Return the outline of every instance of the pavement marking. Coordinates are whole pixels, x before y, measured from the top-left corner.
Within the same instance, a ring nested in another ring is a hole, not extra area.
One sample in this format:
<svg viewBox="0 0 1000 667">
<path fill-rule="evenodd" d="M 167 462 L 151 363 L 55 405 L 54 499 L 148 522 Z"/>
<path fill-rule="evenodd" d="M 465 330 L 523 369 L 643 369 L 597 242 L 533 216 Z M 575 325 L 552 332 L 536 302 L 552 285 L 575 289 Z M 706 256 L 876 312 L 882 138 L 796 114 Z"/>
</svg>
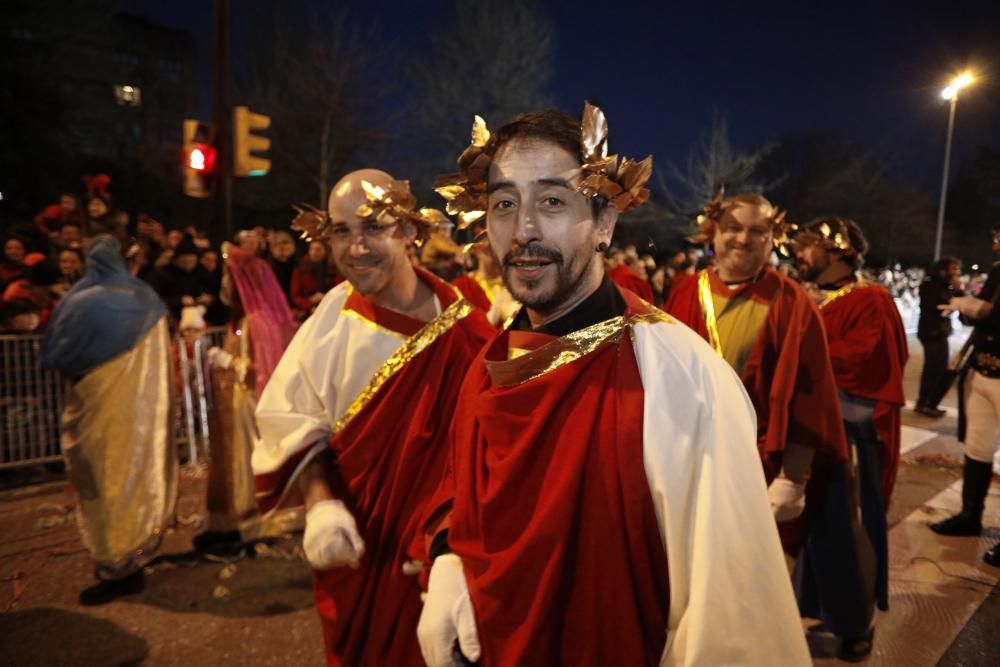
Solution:
<svg viewBox="0 0 1000 667">
<path fill-rule="evenodd" d="M 901 425 L 901 442 L 900 453 L 904 454 L 917 448 L 929 441 L 935 438 L 940 434 L 935 431 L 911 426 Z"/>
<path fill-rule="evenodd" d="M 890 610 L 878 616 L 875 645 L 868 665 L 934 666 L 1000 580 L 1000 569 L 988 566 L 981 560 L 982 554 L 997 538 L 994 531 L 981 538 L 942 537 L 931 531 L 927 524 L 955 513 L 961 507 L 961 480 L 957 480 L 912 512 L 889 532 L 890 564 Z M 995 527 L 1000 521 L 1000 489 L 993 488 L 983 523 Z M 838 664 L 823 659 L 815 664 Z"/>
</svg>

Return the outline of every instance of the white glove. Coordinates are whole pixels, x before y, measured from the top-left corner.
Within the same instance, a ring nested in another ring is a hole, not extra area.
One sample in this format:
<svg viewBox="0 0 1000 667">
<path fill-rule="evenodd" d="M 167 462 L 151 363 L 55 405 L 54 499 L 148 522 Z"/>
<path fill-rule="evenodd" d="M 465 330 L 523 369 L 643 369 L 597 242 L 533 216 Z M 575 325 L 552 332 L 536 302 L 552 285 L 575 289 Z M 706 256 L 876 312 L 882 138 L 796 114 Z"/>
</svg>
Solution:
<svg viewBox="0 0 1000 667">
<path fill-rule="evenodd" d="M 789 521 L 796 518 L 802 514 L 805 508 L 805 484 L 798 484 L 787 478 L 778 477 L 774 479 L 768 488 L 768 496 L 776 521 L 781 522 Z"/>
<path fill-rule="evenodd" d="M 990 302 L 971 296 L 962 296 L 958 297 L 951 297 L 948 303 L 937 306 L 942 313 L 942 317 L 947 317 L 953 312 L 957 311 L 961 314 L 972 319 L 980 319 L 986 315 L 991 305 Z"/>
<path fill-rule="evenodd" d="M 430 572 L 428 590 L 417 629 L 417 633 L 423 657 L 429 667 L 454 667 L 453 649 L 456 639 L 463 655 L 471 662 L 479 661 L 481 650 L 471 601 L 460 557 L 454 554 L 445 554 L 436 558 Z"/>
<path fill-rule="evenodd" d="M 318 502 L 310 508 L 306 515 L 306 526 L 303 539 L 303 547 L 308 561 L 314 569 L 325 570 L 346 565 L 357 569 L 365 552 L 364 542 L 358 531 L 354 517 L 341 501 L 332 499 Z"/>
<path fill-rule="evenodd" d="M 207 355 L 208 361 L 214 368 L 227 369 L 232 365 L 233 357 L 231 354 L 216 346 L 213 346 L 208 350 Z"/>
</svg>

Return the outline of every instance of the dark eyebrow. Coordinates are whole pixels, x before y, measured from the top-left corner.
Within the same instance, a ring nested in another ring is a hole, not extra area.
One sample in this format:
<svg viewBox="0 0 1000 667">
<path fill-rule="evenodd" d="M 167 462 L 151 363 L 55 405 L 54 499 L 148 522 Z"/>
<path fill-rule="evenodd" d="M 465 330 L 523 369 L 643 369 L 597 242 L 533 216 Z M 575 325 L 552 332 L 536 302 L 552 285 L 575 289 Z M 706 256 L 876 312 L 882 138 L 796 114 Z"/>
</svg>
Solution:
<svg viewBox="0 0 1000 667">
<path fill-rule="evenodd" d="M 487 185 L 486 193 L 491 194 L 497 190 L 504 188 L 509 188 L 514 186 L 513 182 L 507 181 L 496 181 L 498 182 L 491 183 Z"/>
<path fill-rule="evenodd" d="M 562 187 L 567 189 L 571 189 L 568 181 L 561 178 L 551 177 L 553 178 L 541 178 L 535 182 L 540 185 Z M 515 187 L 514 183 L 510 181 L 498 181 L 487 185 L 487 194 L 491 194 L 497 190 L 505 188 L 511 188 Z"/>
</svg>

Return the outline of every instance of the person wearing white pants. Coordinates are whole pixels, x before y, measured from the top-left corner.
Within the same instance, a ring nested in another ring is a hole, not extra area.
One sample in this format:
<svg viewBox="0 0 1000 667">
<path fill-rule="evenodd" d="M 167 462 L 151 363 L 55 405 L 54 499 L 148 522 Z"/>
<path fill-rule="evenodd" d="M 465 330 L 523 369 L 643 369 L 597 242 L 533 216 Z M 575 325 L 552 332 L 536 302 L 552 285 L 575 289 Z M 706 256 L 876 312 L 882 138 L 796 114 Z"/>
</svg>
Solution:
<svg viewBox="0 0 1000 667">
<path fill-rule="evenodd" d="M 945 305 L 939 307 L 946 317 L 956 310 L 975 324 L 973 351 L 969 370 L 962 384 L 963 412 L 964 419 L 960 419 L 959 438 L 964 444 L 965 455 L 963 472 L 962 509 L 958 514 L 931 525 L 931 529 L 940 534 L 950 536 L 979 536 L 982 531 L 982 517 L 993 472 L 992 465 L 1000 434 L 1000 310 L 995 307 L 1000 288 L 1000 261 L 994 265 L 979 295 L 991 299 L 986 300 L 970 296 L 954 297 Z M 984 561 L 993 566 L 1000 567 L 1000 542 L 984 553 Z M 994 227 L 993 251 L 1000 252 L 1000 225 Z"/>
</svg>

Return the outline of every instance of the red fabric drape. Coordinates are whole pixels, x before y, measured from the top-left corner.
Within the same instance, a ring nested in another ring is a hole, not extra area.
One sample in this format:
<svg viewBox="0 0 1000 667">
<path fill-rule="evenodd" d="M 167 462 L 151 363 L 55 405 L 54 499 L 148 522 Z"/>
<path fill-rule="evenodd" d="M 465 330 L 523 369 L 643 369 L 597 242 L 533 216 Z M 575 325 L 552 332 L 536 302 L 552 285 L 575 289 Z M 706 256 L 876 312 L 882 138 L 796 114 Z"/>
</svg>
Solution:
<svg viewBox="0 0 1000 667">
<path fill-rule="evenodd" d="M 456 411 L 451 480 L 455 499 L 450 520 L 449 544 L 463 560 L 483 649 L 482 667 L 517 665 L 657 665 L 665 645 L 669 597 L 667 565 L 643 464 L 643 389 L 628 333 L 619 340 L 542 376 L 512 387 L 494 387 L 481 359 L 471 366 Z M 484 353 L 487 360 L 506 360 L 510 333 L 504 331 Z M 632 294 L 622 290 L 632 314 L 645 308 Z"/>
<path fill-rule="evenodd" d="M 847 459 L 847 444 L 839 406 L 836 383 L 829 357 L 827 341 L 820 314 L 811 299 L 800 286 L 777 272 L 767 269 L 761 278 L 745 289 L 755 290 L 757 299 L 771 304 L 764 325 L 745 365 L 741 378 L 755 408 L 758 420 L 758 446 L 768 483 L 778 474 L 786 442 L 792 442 L 815 449 L 814 467 L 826 467 Z M 707 339 L 705 320 L 698 297 L 698 277 L 683 278 L 672 291 L 663 309 Z M 807 487 L 807 510 L 799 519 L 779 524 L 783 547 L 789 553 L 796 554 L 805 537 L 807 524 L 818 500 L 817 494 Z M 709 273 L 713 291 L 730 296 L 727 288 L 710 268 Z"/>
<path fill-rule="evenodd" d="M 376 397 L 329 442 L 337 462 L 329 478 L 335 496 L 343 500 L 354 514 L 367 549 L 359 570 L 339 569 L 314 572 L 316 598 L 329 664 L 351 666 L 424 665 L 416 639 L 416 627 L 421 608 L 417 578 L 401 574 L 410 544 L 419 535 L 425 502 L 437 487 L 447 454 L 447 433 L 463 373 L 493 331 L 481 313 L 475 310 L 415 357 L 383 386 Z M 425 324 L 375 305 L 356 292 L 349 297 L 357 311 L 382 325 L 412 336 Z M 449 286 L 421 271 L 421 278 L 434 287 L 444 309 L 458 298 Z"/>
<path fill-rule="evenodd" d="M 653 303 L 653 298 L 652 289 L 649 283 L 636 274 L 627 265 L 621 264 L 608 271 L 608 276 L 619 286 L 630 290 L 649 303 Z"/>
<path fill-rule="evenodd" d="M 900 408 L 906 403 L 903 388 L 903 372 L 908 356 L 905 329 L 897 309 L 889 293 L 880 285 L 868 285 L 854 290 L 830 302 L 821 309 L 828 337 L 832 364 L 839 388 L 849 394 L 877 400 L 874 421 L 882 446 L 880 453 L 883 497 L 887 508 L 897 473 L 900 445 Z"/>
</svg>

